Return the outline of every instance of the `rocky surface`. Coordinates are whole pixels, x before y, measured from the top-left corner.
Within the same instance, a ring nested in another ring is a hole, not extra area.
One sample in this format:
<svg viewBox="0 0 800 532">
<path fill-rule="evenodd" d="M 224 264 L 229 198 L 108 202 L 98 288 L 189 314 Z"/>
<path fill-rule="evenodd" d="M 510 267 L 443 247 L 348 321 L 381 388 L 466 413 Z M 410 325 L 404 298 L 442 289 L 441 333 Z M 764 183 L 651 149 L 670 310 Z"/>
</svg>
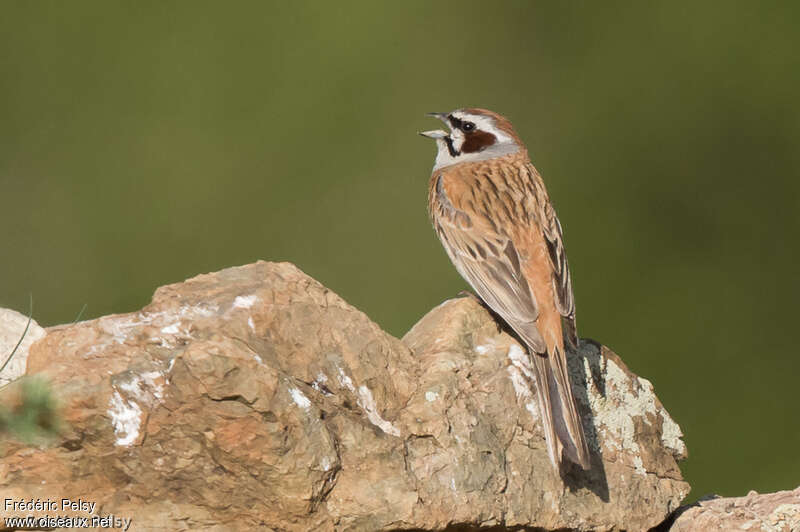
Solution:
<svg viewBox="0 0 800 532">
<path fill-rule="evenodd" d="M 30 351 L 27 372 L 47 375 L 61 404 L 65 427 L 59 441 L 38 449 L 6 441 L 0 448 L 0 486 L 5 498 L 55 500 L 66 498 L 97 503 L 92 515 L 132 518 L 131 530 L 426 530 L 509 529 L 648 530 L 676 508 L 689 490 L 675 462 L 686 455 L 679 429 L 655 397 L 651 383 L 632 374 L 609 349 L 586 340 L 569 363 L 594 457 L 590 472 L 567 466 L 559 474 L 549 465 L 524 351 L 472 297 L 450 300 L 429 312 L 401 341 L 385 333 L 365 315 L 290 264 L 260 263 L 209 274 L 158 289 L 151 304 L 137 312 L 52 328 Z M 3 511 L 3 515 L 40 514 Z M 13 393 L 14 383 L 0 394 Z"/>
<path fill-rule="evenodd" d="M 7 358 L 12 352 L 22 337 L 22 341 L 13 357 L 0 374 L 0 387 L 5 385 L 25 374 L 29 349 L 31 345 L 45 335 L 45 330 L 34 321 L 32 319 L 26 333 L 25 329 L 29 318 L 11 309 L 0 308 L 0 368 L 4 364 Z"/>
<path fill-rule="evenodd" d="M 692 505 L 680 508 L 670 520 L 658 528 L 658 532 L 704 532 L 710 530 L 728 530 L 760 532 L 800 532 L 800 487 L 792 491 L 784 491 L 767 494 L 759 494 L 752 490 L 746 497 L 721 498 L 713 497 L 702 500 Z"/>
</svg>

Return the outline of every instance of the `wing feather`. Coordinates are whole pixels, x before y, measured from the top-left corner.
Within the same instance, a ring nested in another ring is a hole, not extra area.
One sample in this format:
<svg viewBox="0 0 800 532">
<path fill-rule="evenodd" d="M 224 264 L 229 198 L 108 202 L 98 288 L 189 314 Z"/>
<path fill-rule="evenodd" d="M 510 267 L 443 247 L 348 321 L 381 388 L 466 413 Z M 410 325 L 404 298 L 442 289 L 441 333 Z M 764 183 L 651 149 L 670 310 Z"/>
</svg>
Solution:
<svg viewBox="0 0 800 532">
<path fill-rule="evenodd" d="M 542 207 L 542 228 L 548 250 L 550 261 L 553 267 L 553 275 L 552 280 L 554 297 L 557 309 L 563 318 L 564 332 L 566 338 L 575 349 L 578 345 L 578 341 L 575 316 L 575 305 L 570 272 L 563 241 L 563 231 L 559 220 L 551 203 L 547 201 Z M 535 169 L 531 167 L 531 171 L 535 173 Z"/>
<path fill-rule="evenodd" d="M 434 216 L 434 225 L 447 253 L 461 275 L 484 301 L 520 334 L 537 353 L 546 353 L 547 346 L 535 324 L 539 311 L 536 299 L 521 268 L 519 255 L 510 237 L 483 227 L 478 231 L 473 230 L 478 220 L 474 220 L 465 212 L 453 207 L 443 190 L 440 179 L 436 186 L 439 205 L 443 206 Z"/>
</svg>

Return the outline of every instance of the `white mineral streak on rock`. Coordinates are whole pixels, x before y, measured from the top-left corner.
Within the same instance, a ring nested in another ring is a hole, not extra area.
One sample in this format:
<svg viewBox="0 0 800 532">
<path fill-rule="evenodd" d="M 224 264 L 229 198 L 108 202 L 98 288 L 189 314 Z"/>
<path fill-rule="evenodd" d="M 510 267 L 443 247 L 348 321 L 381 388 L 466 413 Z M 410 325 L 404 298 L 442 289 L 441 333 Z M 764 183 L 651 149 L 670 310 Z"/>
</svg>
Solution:
<svg viewBox="0 0 800 532">
<path fill-rule="evenodd" d="M 530 365 L 527 353 L 517 344 L 513 344 L 509 347 L 508 354 L 511 365 L 506 367 L 516 394 L 517 399 L 524 402 L 526 409 L 530 414 L 536 423 L 539 419 L 539 412 L 531 389 L 528 383 L 534 381 L 534 377 L 531 371 Z"/>
<path fill-rule="evenodd" d="M 149 371 L 151 372 L 146 372 L 141 375 L 142 379 L 152 390 L 152 392 L 156 399 L 159 401 L 163 399 L 163 384 L 157 380 L 163 378 L 162 372 L 154 371 Z"/>
<path fill-rule="evenodd" d="M 311 405 L 311 401 L 302 393 L 302 391 L 296 388 L 291 388 L 289 391 L 292 398 L 295 403 L 298 406 L 307 411 L 309 410 Z"/>
<path fill-rule="evenodd" d="M 378 412 L 374 399 L 370 390 L 365 385 L 361 385 L 358 390 L 359 397 L 358 402 L 359 406 L 365 411 L 370 422 L 388 434 L 396 436 L 400 436 L 400 430 L 390 422 L 383 419 Z"/>
<path fill-rule="evenodd" d="M 143 327 L 150 326 L 159 328 L 159 332 L 168 337 L 151 336 L 151 339 L 164 347 L 171 348 L 175 347 L 174 336 L 186 339 L 191 338 L 188 328 L 181 328 L 182 322 L 215 315 L 220 310 L 216 304 L 208 306 L 183 306 L 176 310 L 149 312 L 142 311 L 128 316 L 112 316 L 100 318 L 97 323 L 100 330 L 107 334 L 111 338 L 105 338 L 92 345 L 87 354 L 93 355 L 114 344 L 122 344 L 138 335 Z"/>
<path fill-rule="evenodd" d="M 325 385 L 328 381 L 328 377 L 324 373 L 320 372 L 315 379 L 311 384 L 312 388 L 326 396 L 333 395 L 326 389 Z"/>
<path fill-rule="evenodd" d="M 479 345 L 475 347 L 475 351 L 479 354 L 483 355 L 489 353 L 493 348 L 493 346 L 488 344 L 482 344 L 484 345 Z"/>
<path fill-rule="evenodd" d="M 488 338 L 481 344 L 474 347 L 475 352 L 481 355 L 485 355 L 493 351 L 496 347 L 496 341 L 492 338 Z"/>
<path fill-rule="evenodd" d="M 516 366 L 508 366 L 507 369 L 518 400 L 523 401 L 526 409 L 530 414 L 534 421 L 538 422 L 539 418 L 539 414 L 535 400 L 525 378 Z"/>
<path fill-rule="evenodd" d="M 329 471 L 332 465 L 330 459 L 327 455 L 323 455 L 321 459 L 321 463 L 320 464 L 324 471 Z"/>
<path fill-rule="evenodd" d="M 237 296 L 234 300 L 233 304 L 233 308 L 240 308 L 247 309 L 252 307 L 258 300 L 257 296 L 253 295 L 247 296 Z"/>
<path fill-rule="evenodd" d="M 518 344 L 512 344 L 509 348 L 508 353 L 508 357 L 514 366 L 518 368 L 525 376 L 533 382 L 535 382 L 535 378 L 533 374 L 528 353 L 521 348 Z"/>
<path fill-rule="evenodd" d="M 139 429 L 141 422 L 142 410 L 136 402 L 125 399 L 119 392 L 115 390 L 110 399 L 108 413 L 111 418 L 113 427 L 117 438 L 115 443 L 119 446 L 129 446 L 139 437 Z"/>
<path fill-rule="evenodd" d="M 343 370 L 343 369 L 337 366 L 338 374 L 338 378 L 340 385 L 345 386 L 349 391 L 355 392 L 355 388 L 351 379 Z"/>
<path fill-rule="evenodd" d="M 370 390 L 364 385 L 360 385 L 357 392 L 351 378 L 346 374 L 342 368 L 337 366 L 339 383 L 352 392 L 357 393 L 357 404 L 365 411 L 370 422 L 388 434 L 396 436 L 400 436 L 400 431 L 390 422 L 382 418 L 378 412 L 374 399 Z"/>
<path fill-rule="evenodd" d="M 175 358 L 170 361 L 166 373 L 153 370 L 131 375 L 129 379 L 112 385 L 114 389 L 110 400 L 108 413 L 111 417 L 114 430 L 117 435 L 116 445 L 128 446 L 138 439 L 143 410 L 139 403 L 151 408 L 163 401 L 164 395 L 164 384 L 170 384 L 166 376 L 172 368 Z"/>
<path fill-rule="evenodd" d="M 165 334 L 178 334 L 180 331 L 180 322 L 176 322 L 172 324 L 162 328 L 161 332 Z"/>
<path fill-rule="evenodd" d="M 159 371 L 150 371 L 137 375 L 133 375 L 129 381 L 117 384 L 118 388 L 134 398 L 138 400 L 152 405 L 153 401 L 147 393 L 149 391 L 158 402 L 163 399 L 164 386 L 159 380 L 165 376 Z"/>
</svg>

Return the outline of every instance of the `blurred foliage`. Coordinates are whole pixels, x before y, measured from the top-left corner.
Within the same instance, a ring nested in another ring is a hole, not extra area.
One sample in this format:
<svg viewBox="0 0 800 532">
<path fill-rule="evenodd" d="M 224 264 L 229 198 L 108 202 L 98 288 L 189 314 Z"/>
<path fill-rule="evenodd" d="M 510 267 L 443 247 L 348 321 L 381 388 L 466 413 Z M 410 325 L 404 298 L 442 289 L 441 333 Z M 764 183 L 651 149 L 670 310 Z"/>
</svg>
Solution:
<svg viewBox="0 0 800 532">
<path fill-rule="evenodd" d="M 56 435 L 60 423 L 55 402 L 49 384 L 42 379 L 35 377 L 23 377 L 7 386 L 18 387 L 19 397 L 13 406 L 5 404 L 6 394 L 0 404 L 0 441 L 6 437 L 12 437 L 27 443 L 34 444 L 48 440 Z"/>
<path fill-rule="evenodd" d="M 40 303 L 36 318 L 45 325 L 71 321 L 85 303 L 88 317 L 140 309 L 157 286 L 257 259 L 292 261 L 399 336 L 428 310 L 465 287 L 429 227 L 425 207 L 434 145 L 414 133 L 435 125 L 423 113 L 470 105 L 490 108 L 511 117 L 545 179 L 563 224 L 575 285 L 580 332 L 612 346 L 636 372 L 652 381 L 660 398 L 684 430 L 691 457 L 682 467 L 697 496 L 710 492 L 731 495 L 794 488 L 800 483 L 797 383 L 800 362 L 792 336 L 798 292 L 800 180 L 800 31 L 800 4 L 788 2 L 460 2 L 4 2 L 0 30 L 0 189 L 5 200 L 0 216 L 5 255 L 0 267 L 0 305 L 25 309 L 30 290 Z"/>
</svg>

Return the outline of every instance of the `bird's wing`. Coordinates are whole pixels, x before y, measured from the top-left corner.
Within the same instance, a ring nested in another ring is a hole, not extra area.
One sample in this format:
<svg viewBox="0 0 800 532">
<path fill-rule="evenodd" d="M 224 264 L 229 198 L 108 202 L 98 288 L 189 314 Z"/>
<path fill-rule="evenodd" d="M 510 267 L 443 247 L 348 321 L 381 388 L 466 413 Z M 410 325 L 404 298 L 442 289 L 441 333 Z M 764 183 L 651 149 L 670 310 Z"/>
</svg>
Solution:
<svg viewBox="0 0 800 532">
<path fill-rule="evenodd" d="M 485 226 L 477 228 L 481 221 L 474 213 L 470 214 L 453 206 L 443 188 L 440 177 L 436 185 L 438 209 L 433 214 L 434 226 L 449 257 L 461 275 L 471 286 L 482 300 L 519 333 L 534 351 L 545 354 L 547 347 L 535 323 L 539 315 L 538 304 L 522 270 L 519 256 L 510 237 Z"/>
<path fill-rule="evenodd" d="M 570 272 L 564 248 L 562 228 L 554 209 L 549 201 L 544 204 L 541 224 L 549 256 L 553 268 L 552 277 L 553 291 L 556 307 L 563 317 L 565 336 L 574 348 L 578 348 L 578 341 L 575 317 L 575 305 Z"/>
</svg>

